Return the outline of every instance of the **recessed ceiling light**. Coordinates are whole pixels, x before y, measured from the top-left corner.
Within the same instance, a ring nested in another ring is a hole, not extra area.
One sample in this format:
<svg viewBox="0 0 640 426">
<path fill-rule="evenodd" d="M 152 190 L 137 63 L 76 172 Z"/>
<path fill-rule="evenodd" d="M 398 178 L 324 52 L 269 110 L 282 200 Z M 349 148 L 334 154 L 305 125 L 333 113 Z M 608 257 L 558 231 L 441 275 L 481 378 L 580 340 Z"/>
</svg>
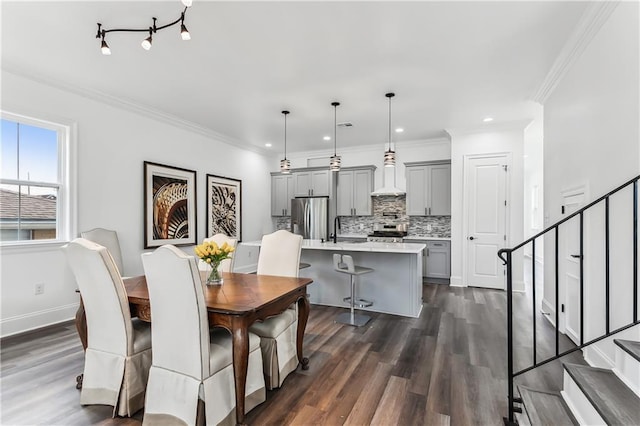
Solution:
<svg viewBox="0 0 640 426">
<path fill-rule="evenodd" d="M 324 136 L 323 139 L 325 141 L 330 141 L 331 139 L 331 137 L 329 136 Z"/>
<path fill-rule="evenodd" d="M 265 143 L 265 147 L 272 147 L 272 144 L 270 143 Z"/>
<path fill-rule="evenodd" d="M 483 122 L 489 122 L 493 121 L 493 118 L 491 117 L 487 117 L 483 119 Z"/>
<path fill-rule="evenodd" d="M 402 128 L 396 128 L 395 131 L 396 133 L 400 133 L 404 132 L 404 129 Z"/>
</svg>

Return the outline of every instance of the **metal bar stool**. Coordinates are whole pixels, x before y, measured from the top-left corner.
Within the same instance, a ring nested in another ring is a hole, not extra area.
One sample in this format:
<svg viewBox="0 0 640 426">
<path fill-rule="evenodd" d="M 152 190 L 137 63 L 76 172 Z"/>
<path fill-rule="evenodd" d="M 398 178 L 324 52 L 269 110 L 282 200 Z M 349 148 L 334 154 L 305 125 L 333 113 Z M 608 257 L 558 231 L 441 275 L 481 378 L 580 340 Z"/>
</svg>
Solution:
<svg viewBox="0 0 640 426">
<path fill-rule="evenodd" d="M 363 326 L 371 319 L 368 315 L 355 314 L 355 307 L 362 308 L 372 306 L 372 302 L 362 299 L 356 298 L 355 280 L 357 276 L 365 274 L 374 271 L 374 269 L 354 265 L 352 255 L 333 254 L 333 259 L 334 269 L 338 272 L 345 273 L 350 275 L 351 292 L 351 296 L 342 300 L 350 304 L 350 312 L 340 314 L 334 322 L 356 326 Z"/>
</svg>

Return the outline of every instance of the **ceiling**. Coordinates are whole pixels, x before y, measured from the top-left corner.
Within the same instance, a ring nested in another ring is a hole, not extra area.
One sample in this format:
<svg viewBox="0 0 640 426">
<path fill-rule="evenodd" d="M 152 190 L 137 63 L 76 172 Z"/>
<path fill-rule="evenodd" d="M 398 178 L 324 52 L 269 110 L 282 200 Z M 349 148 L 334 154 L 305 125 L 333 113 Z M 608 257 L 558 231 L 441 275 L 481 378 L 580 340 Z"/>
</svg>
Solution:
<svg viewBox="0 0 640 426">
<path fill-rule="evenodd" d="M 482 119 L 490 115 L 497 122 L 531 118 L 533 96 L 587 7 L 587 2 L 524 1 L 504 2 L 438 2 L 430 1 L 394 2 L 194 1 L 184 20 L 193 38 L 189 42 L 179 39 L 179 25 L 156 33 L 151 51 L 139 47 L 145 33 L 113 33 L 106 36 L 113 55 L 102 56 L 95 35 L 98 21 L 106 28 L 146 28 L 154 15 L 161 25 L 178 18 L 183 7 L 180 1 L 140 1 L 2 2 L 2 68 L 14 72 L 118 99 L 167 114 L 219 134 L 226 141 L 277 155 L 283 153 L 283 109 L 288 109 L 287 152 L 330 149 L 334 141 L 323 141 L 323 136 L 333 136 L 334 112 L 330 102 L 339 101 L 336 120 L 352 122 L 353 128 L 338 128 L 337 147 L 386 143 L 388 132 L 388 103 L 385 92 L 396 92 L 392 102 L 393 126 L 405 128 L 404 133 L 394 133 L 394 141 L 414 141 L 445 136 L 444 129 L 482 126 Z"/>
</svg>

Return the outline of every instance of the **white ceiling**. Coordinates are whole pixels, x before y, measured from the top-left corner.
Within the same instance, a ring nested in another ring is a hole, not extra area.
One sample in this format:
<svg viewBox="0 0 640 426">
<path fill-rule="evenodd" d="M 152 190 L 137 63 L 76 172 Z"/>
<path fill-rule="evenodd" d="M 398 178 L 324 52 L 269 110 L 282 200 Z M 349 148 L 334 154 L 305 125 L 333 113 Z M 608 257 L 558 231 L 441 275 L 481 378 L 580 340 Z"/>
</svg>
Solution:
<svg viewBox="0 0 640 426">
<path fill-rule="evenodd" d="M 95 35 L 98 21 L 107 29 L 117 27 L 149 27 L 153 15 L 161 25 L 179 17 L 183 4 L 177 0 L 154 2 L 83 2 L 2 2 L 2 65 L 3 69 L 114 97 L 179 118 L 223 135 L 226 140 L 261 150 L 266 142 L 274 143 L 268 151 L 281 154 L 283 147 L 283 109 L 289 109 L 287 147 L 289 152 L 331 148 L 333 143 L 323 141 L 323 135 L 333 135 L 333 101 L 339 101 L 337 120 L 353 122 L 352 129 L 338 128 L 337 147 L 386 143 L 388 131 L 388 104 L 384 94 L 390 90 L 396 93 L 392 106 L 394 126 L 403 126 L 406 132 L 394 135 L 394 141 L 412 141 L 444 136 L 444 129 L 481 126 L 483 117 L 490 116 L 497 122 L 530 118 L 532 98 L 588 4 L 584 2 L 535 1 L 531 2 L 395 2 L 195 1 L 187 12 L 186 23 L 193 40 L 180 41 L 178 26 L 156 33 L 152 50 L 144 51 L 139 45 L 145 33 L 113 33 L 106 36 L 113 55 L 102 56 Z"/>
</svg>

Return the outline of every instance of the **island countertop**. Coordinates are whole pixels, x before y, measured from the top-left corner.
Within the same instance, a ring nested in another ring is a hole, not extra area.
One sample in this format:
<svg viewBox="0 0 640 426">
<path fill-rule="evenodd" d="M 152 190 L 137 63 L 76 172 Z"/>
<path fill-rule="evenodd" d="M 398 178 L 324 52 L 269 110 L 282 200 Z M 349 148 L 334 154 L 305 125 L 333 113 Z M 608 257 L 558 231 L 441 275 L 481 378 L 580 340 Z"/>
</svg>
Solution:
<svg viewBox="0 0 640 426">
<path fill-rule="evenodd" d="M 421 243 L 395 243 L 373 242 L 340 242 L 334 243 L 330 241 L 321 242 L 321 240 L 312 240 L 304 239 L 302 246 L 302 250 L 318 250 L 341 251 L 366 252 L 393 253 L 420 253 L 426 246 Z M 252 241 L 240 243 L 249 246 L 260 246 L 262 241 Z"/>
</svg>

